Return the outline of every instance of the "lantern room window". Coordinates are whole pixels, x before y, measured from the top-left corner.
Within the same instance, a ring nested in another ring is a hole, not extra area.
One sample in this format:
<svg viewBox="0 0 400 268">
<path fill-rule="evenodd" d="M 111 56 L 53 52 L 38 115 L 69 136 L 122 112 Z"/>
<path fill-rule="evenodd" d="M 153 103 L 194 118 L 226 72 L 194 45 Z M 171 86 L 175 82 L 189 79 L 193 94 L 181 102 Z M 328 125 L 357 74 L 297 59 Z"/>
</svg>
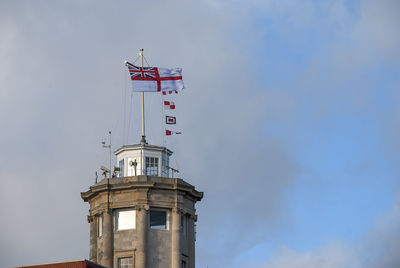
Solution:
<svg viewBox="0 0 400 268">
<path fill-rule="evenodd" d="M 124 177 L 124 159 L 120 160 L 118 165 L 120 169 L 119 176 L 120 177 Z"/>
<path fill-rule="evenodd" d="M 158 158 L 152 157 L 147 157 L 145 158 L 146 164 L 146 175 L 158 176 Z"/>
</svg>

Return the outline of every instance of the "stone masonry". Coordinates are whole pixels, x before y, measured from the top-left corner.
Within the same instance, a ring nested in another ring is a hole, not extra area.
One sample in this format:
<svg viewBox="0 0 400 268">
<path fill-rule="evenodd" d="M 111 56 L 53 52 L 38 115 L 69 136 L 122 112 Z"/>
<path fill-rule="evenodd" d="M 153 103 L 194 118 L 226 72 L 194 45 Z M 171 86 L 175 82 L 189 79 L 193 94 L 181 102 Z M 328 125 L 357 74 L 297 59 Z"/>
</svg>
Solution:
<svg viewBox="0 0 400 268">
<path fill-rule="evenodd" d="M 98 263 L 109 268 L 117 268 L 120 258 L 128 257 L 133 262 L 131 267 L 138 268 L 164 268 L 168 267 L 175 268 L 195 268 L 195 223 L 197 218 L 194 204 L 202 199 L 204 193 L 196 191 L 194 187 L 181 179 L 155 176 L 140 175 L 127 177 L 107 178 L 94 185 L 86 192 L 81 193 L 82 199 L 90 204 L 88 220 L 90 224 L 90 261 Z M 116 230 L 116 211 L 122 209 L 135 209 L 135 228 L 127 230 Z M 167 219 L 167 227 L 161 230 L 149 228 L 149 213 L 152 210 L 166 211 Z"/>
</svg>

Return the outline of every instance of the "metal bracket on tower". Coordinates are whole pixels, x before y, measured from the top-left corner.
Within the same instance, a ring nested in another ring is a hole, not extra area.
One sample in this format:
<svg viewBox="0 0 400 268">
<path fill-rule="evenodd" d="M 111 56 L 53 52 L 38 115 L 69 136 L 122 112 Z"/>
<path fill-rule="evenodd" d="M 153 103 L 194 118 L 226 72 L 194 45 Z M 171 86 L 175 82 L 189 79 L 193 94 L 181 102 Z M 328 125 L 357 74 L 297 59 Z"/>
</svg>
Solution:
<svg viewBox="0 0 400 268">
<path fill-rule="evenodd" d="M 174 178 L 174 172 L 177 173 L 179 173 L 179 170 L 173 168 L 169 166 L 165 166 L 172 171 L 172 178 Z"/>
</svg>

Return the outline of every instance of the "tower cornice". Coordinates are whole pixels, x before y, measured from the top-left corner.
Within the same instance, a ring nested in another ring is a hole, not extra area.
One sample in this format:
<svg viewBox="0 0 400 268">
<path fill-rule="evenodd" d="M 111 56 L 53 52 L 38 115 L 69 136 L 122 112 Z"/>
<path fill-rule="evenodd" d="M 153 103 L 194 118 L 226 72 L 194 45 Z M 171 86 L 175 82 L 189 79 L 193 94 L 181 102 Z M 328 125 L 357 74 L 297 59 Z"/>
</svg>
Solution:
<svg viewBox="0 0 400 268">
<path fill-rule="evenodd" d="M 81 197 L 85 202 L 89 202 L 93 198 L 99 194 L 103 192 L 109 191 L 111 192 L 124 190 L 143 189 L 143 188 L 151 190 L 170 190 L 174 191 L 177 190 L 184 193 L 186 196 L 190 197 L 196 201 L 200 201 L 203 197 L 203 192 L 195 191 L 195 187 L 181 179 L 175 178 L 171 178 L 151 176 L 141 175 L 143 176 L 136 176 L 116 178 L 110 178 L 107 183 L 107 179 L 104 179 L 98 183 L 94 185 L 90 186 L 89 190 L 85 192 L 81 192 Z"/>
</svg>

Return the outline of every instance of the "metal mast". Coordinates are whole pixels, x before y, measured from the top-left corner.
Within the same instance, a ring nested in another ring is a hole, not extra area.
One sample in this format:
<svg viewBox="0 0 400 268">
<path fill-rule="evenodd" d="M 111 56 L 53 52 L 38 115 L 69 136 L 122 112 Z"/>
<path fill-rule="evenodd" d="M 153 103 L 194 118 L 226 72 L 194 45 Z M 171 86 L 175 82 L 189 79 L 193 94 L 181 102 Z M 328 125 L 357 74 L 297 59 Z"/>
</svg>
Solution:
<svg viewBox="0 0 400 268">
<path fill-rule="evenodd" d="M 144 105 L 144 92 L 141 92 L 142 102 L 142 133 L 141 144 L 145 144 L 147 143 L 145 137 L 145 122 Z M 140 50 L 141 63 L 141 67 L 140 70 L 143 71 L 143 53 L 144 49 L 142 47 Z"/>
</svg>

